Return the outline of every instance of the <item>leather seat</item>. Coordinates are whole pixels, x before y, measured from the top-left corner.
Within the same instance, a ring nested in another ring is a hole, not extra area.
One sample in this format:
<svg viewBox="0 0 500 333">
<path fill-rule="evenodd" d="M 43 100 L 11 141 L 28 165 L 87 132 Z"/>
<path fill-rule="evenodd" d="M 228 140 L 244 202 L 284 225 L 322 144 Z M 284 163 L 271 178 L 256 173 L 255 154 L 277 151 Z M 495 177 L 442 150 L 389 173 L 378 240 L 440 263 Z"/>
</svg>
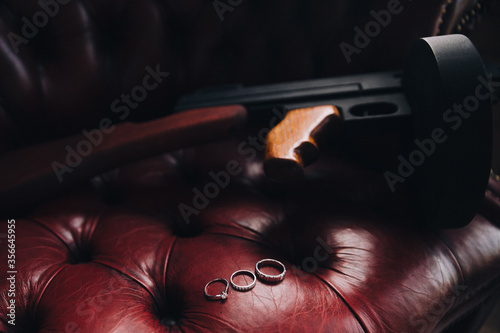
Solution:
<svg viewBox="0 0 500 333">
<path fill-rule="evenodd" d="M 252 147 L 254 154 L 240 154 L 238 146 L 267 124 L 256 122 L 220 141 L 167 153 L 114 169 L 53 198 L 46 198 L 15 216 L 2 214 L 1 232 L 16 223 L 15 326 L 8 324 L 9 293 L 0 293 L 0 330 L 7 332 L 39 332 L 286 331 L 363 332 L 476 332 L 494 303 L 500 286 L 500 182 L 492 174 L 483 207 L 467 227 L 447 230 L 424 230 L 410 224 L 405 214 L 404 199 L 392 194 L 376 172 L 343 147 L 335 146 L 323 152 L 318 163 L 307 169 L 305 181 L 283 185 L 267 179 L 262 172 L 262 148 Z M 110 104 L 142 81 L 146 66 L 158 65 L 170 74 L 125 120 L 144 120 L 169 113 L 178 95 L 198 87 L 242 80 L 250 84 L 396 68 L 402 64 L 405 51 L 415 37 L 436 34 L 446 1 L 404 4 L 405 10 L 347 66 L 338 41 L 353 41 L 353 26 L 362 26 L 371 18 L 365 12 L 386 8 L 385 1 L 361 2 L 361 8 L 342 0 L 320 7 L 304 2 L 240 3 L 225 13 L 222 23 L 212 3 L 195 2 L 144 1 L 140 3 L 74 0 L 63 5 L 45 29 L 14 53 L 6 36 L 12 27 L 21 28 L 15 18 L 32 16 L 39 8 L 34 3 L 2 1 L 2 34 L 4 43 L 0 43 L 0 83 L 4 150 L 10 150 L 90 128 L 110 113 Z M 227 301 L 209 301 L 202 292 L 207 283 L 216 278 L 227 278 L 238 269 L 254 270 L 256 262 L 264 258 L 279 259 L 286 267 L 285 279 L 276 285 L 257 281 L 256 288 L 244 293 L 230 288 Z M 8 290 L 7 239 L 1 239 L 1 290 Z M 230 161 L 234 161 L 234 174 L 224 179 Z M 194 209 L 187 215 L 179 206 L 183 204 Z M 362 142 L 353 144 L 353 148 L 366 149 Z M 214 192 L 203 193 L 210 182 Z M 214 173 L 224 180 L 216 183 Z"/>
<path fill-rule="evenodd" d="M 98 178 L 107 199 L 114 198 L 114 203 L 108 204 L 90 188 L 84 188 L 42 206 L 31 216 L 16 218 L 17 278 L 17 331 L 121 332 L 186 331 L 279 331 L 372 332 L 422 332 L 439 331 L 455 323 L 458 327 L 451 331 L 466 332 L 469 324 L 472 332 L 493 303 L 498 290 L 500 229 L 481 213 L 465 229 L 428 231 L 401 225 L 402 219 L 398 214 L 390 217 L 373 207 L 380 194 L 367 171 L 338 157 L 308 173 L 309 181 L 293 191 L 278 191 L 262 178 L 260 162 L 248 163 L 208 205 L 186 223 L 177 207 L 181 203 L 191 204 L 194 195 L 193 188 L 201 189 L 212 180 L 205 170 L 224 171 L 228 159 L 242 160 L 235 150 L 237 140 L 192 149 L 179 156 L 168 154 L 130 165 Z M 226 302 L 207 300 L 203 294 L 205 283 L 220 277 L 228 279 L 234 271 L 241 269 L 253 270 L 257 260 L 274 257 L 284 263 L 287 270 L 285 278 L 280 284 L 271 285 L 258 281 L 256 287 L 247 293 L 230 289 Z M 498 220 L 500 184 L 492 178 L 491 183 Z M 2 315 L 3 330 L 7 330 L 5 310 Z M 3 292 L 2 305 L 4 311 L 8 300 Z M 203 163 L 197 157 L 215 156 Z M 348 188 L 364 188 L 365 192 L 345 190 Z M 331 167 L 340 170 L 332 174 Z"/>
</svg>

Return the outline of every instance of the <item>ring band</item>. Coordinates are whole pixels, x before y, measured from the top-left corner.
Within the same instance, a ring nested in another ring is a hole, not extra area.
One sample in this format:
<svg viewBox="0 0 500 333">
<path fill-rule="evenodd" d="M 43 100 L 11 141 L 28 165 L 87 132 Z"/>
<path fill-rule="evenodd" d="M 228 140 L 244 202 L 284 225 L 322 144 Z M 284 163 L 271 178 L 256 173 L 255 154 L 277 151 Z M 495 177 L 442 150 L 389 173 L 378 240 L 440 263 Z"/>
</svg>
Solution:
<svg viewBox="0 0 500 333">
<path fill-rule="evenodd" d="M 257 276 L 261 279 L 265 281 L 271 282 L 275 282 L 282 281 L 284 278 L 286 271 L 286 269 L 284 265 L 279 261 L 272 259 L 263 259 L 256 263 L 255 269 Z M 266 274 L 260 271 L 259 266 L 263 264 L 267 264 L 267 265 L 276 267 L 276 266 L 282 270 L 281 274 L 276 275 L 272 275 Z"/>
<path fill-rule="evenodd" d="M 230 280 L 231 286 L 235 289 L 239 291 L 247 291 L 252 289 L 256 284 L 256 277 L 254 273 L 248 270 L 238 270 L 232 274 Z M 253 280 L 249 285 L 243 286 L 238 285 L 234 283 L 233 278 L 238 275 L 245 275 L 243 274 L 251 276 Z"/>
<path fill-rule="evenodd" d="M 218 299 L 224 300 L 228 298 L 228 292 L 229 284 L 227 280 L 223 278 L 217 278 L 207 283 L 204 289 L 204 293 L 207 298 L 211 300 L 220 300 Z M 220 282 L 218 281 L 225 283 L 226 287 L 224 291 L 223 290 L 220 294 L 214 295 L 212 295 L 208 294 L 207 289 L 210 284 L 217 282 Z"/>
</svg>

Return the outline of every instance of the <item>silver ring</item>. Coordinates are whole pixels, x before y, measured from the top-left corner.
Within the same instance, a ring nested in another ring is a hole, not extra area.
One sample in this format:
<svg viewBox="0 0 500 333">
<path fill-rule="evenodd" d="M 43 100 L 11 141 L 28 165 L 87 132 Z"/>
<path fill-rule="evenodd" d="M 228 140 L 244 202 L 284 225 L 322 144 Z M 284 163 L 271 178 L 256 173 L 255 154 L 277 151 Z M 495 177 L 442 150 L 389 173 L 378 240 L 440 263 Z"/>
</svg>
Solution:
<svg viewBox="0 0 500 333">
<path fill-rule="evenodd" d="M 279 261 L 272 259 L 263 259 L 256 263 L 255 269 L 257 276 L 261 279 L 265 281 L 271 282 L 275 282 L 282 281 L 284 278 L 286 271 L 286 269 L 284 265 Z M 270 266 L 276 266 L 282 270 L 281 274 L 276 275 L 272 275 L 266 274 L 260 271 L 259 266 L 259 265 L 263 265 L 261 264 L 266 264 Z"/>
<path fill-rule="evenodd" d="M 247 291 L 252 289 L 256 284 L 256 277 L 254 273 L 248 270 L 238 270 L 232 274 L 230 280 L 231 286 L 235 289 L 239 291 Z M 233 278 L 238 275 L 244 275 L 242 274 L 250 275 L 253 279 L 253 280 L 249 285 L 243 286 L 237 285 L 237 284 L 233 282 Z"/>
<path fill-rule="evenodd" d="M 207 283 L 204 289 L 204 293 L 207 298 L 211 300 L 220 300 L 218 299 L 224 300 L 228 298 L 228 292 L 229 284 L 227 280 L 223 278 L 217 278 Z M 216 295 L 212 295 L 208 294 L 207 289 L 209 285 L 215 282 L 220 282 L 219 281 L 223 282 L 226 286 L 225 290 L 221 292 L 222 293 Z"/>
</svg>

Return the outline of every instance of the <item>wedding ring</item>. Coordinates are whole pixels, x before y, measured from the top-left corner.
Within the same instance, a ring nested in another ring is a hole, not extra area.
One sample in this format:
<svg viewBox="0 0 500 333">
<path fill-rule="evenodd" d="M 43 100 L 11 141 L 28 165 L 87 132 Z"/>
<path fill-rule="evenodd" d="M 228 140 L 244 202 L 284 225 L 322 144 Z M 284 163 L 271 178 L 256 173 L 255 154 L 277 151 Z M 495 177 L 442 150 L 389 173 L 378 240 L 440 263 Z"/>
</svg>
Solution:
<svg viewBox="0 0 500 333">
<path fill-rule="evenodd" d="M 224 300 L 228 298 L 228 292 L 229 284 L 227 280 L 223 278 L 217 278 L 207 283 L 204 289 L 204 293 L 207 298 L 211 300 L 220 300 L 218 299 Z M 210 284 L 217 282 L 220 282 L 218 281 L 225 283 L 226 286 L 224 292 L 223 290 L 220 294 L 214 295 L 212 295 L 208 294 L 207 289 Z"/>
<path fill-rule="evenodd" d="M 284 278 L 286 271 L 286 269 L 284 265 L 279 261 L 272 259 L 264 259 L 257 262 L 255 269 L 257 276 L 261 279 L 265 281 L 271 282 L 275 282 L 282 281 Z M 259 268 L 261 266 L 271 266 L 279 268 L 282 272 L 280 274 L 276 275 L 271 275 L 263 273 Z"/>
<path fill-rule="evenodd" d="M 239 291 L 247 291 L 252 289 L 256 284 L 256 277 L 254 273 L 248 270 L 238 270 L 232 274 L 230 280 L 231 286 L 235 289 Z M 251 277 L 253 279 L 251 283 L 247 285 L 243 286 L 238 285 L 234 283 L 233 278 L 238 275 L 247 275 Z"/>
</svg>

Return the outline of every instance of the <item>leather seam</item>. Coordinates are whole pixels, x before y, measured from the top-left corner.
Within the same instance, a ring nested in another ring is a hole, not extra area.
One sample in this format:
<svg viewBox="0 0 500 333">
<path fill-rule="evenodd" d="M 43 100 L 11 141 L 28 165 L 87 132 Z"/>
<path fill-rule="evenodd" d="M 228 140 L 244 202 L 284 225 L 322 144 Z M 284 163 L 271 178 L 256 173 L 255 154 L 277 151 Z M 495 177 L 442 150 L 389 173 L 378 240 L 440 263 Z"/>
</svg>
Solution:
<svg viewBox="0 0 500 333">
<path fill-rule="evenodd" d="M 168 292 L 167 283 L 167 275 L 168 269 L 170 265 L 171 255 L 176 244 L 179 238 L 179 237 L 174 235 L 174 239 L 172 241 L 167 253 L 163 267 L 163 279 L 165 284 L 165 288 L 164 293 L 165 291 L 165 297 L 164 295 L 165 298 Z M 160 313 L 161 308 L 160 305 L 157 300 L 153 297 L 157 306 Z"/>
<path fill-rule="evenodd" d="M 339 298 L 356 319 L 360 326 L 363 330 L 366 333 L 368 333 L 367 327 L 365 325 L 358 314 L 357 313 L 350 305 L 347 301 L 337 289 L 335 286 L 328 281 L 323 278 L 316 273 L 311 273 L 324 283 L 329 286 L 332 290 Z"/>
<path fill-rule="evenodd" d="M 451 327 L 457 323 L 463 318 L 475 311 L 486 302 L 495 298 L 500 299 L 500 289 L 499 289 L 495 292 L 487 296 L 484 301 L 467 311 L 461 315 L 444 327 L 444 331 L 445 331 L 450 327 Z M 476 294 L 480 291 L 491 285 L 495 282 L 496 282 L 500 281 L 499 277 L 496 278 L 484 284 L 478 289 L 477 289 L 467 297 L 463 299 L 460 303 L 455 305 L 460 305 L 462 304 L 472 296 Z M 450 313 L 450 311 L 449 310 L 446 314 Z"/>
<path fill-rule="evenodd" d="M 107 264 L 98 260 L 93 261 L 93 263 L 98 264 L 113 270 L 121 274 L 131 281 L 135 282 L 136 284 L 140 286 L 150 295 L 154 302 L 156 306 L 159 314 L 161 309 L 160 303 L 155 296 L 153 292 L 149 287 L 134 276 L 119 268 L 112 265 Z M 168 259 L 169 261 L 171 251 L 177 239 L 177 237 L 171 242 L 172 244 L 169 250 L 167 257 L 163 266 L 166 269 L 168 266 Z M 165 282 L 166 280 L 166 270 L 164 270 L 163 277 Z M 161 243 L 158 247 L 161 248 Z M 165 284 L 165 292 L 166 290 L 166 283 Z M 167 239 L 163 240 L 167 242 Z"/>
<path fill-rule="evenodd" d="M 461 283 L 464 284 L 465 284 L 465 279 L 462 266 L 456 256 L 446 242 L 442 239 L 437 232 L 438 231 L 433 231 L 434 236 L 439 240 L 439 242 L 445 246 L 446 250 L 449 254 L 455 263 L 459 271 L 460 275 Z"/>
<path fill-rule="evenodd" d="M 49 285 L 57 275 L 61 272 L 63 268 L 65 268 L 70 264 L 66 262 L 62 262 L 60 267 L 52 274 L 43 287 L 38 295 L 37 295 L 35 303 L 33 307 L 33 316 L 35 323 L 35 325 L 38 321 L 38 309 L 40 302 L 44 295 Z M 39 221 L 32 218 L 26 218 L 26 220 L 39 226 L 46 230 L 53 235 L 65 246 L 69 253 L 73 256 L 72 252 L 67 243 L 63 241 L 63 240 L 59 235 L 49 228 L 44 224 Z M 46 273 L 49 270 L 45 270 Z"/>
</svg>

